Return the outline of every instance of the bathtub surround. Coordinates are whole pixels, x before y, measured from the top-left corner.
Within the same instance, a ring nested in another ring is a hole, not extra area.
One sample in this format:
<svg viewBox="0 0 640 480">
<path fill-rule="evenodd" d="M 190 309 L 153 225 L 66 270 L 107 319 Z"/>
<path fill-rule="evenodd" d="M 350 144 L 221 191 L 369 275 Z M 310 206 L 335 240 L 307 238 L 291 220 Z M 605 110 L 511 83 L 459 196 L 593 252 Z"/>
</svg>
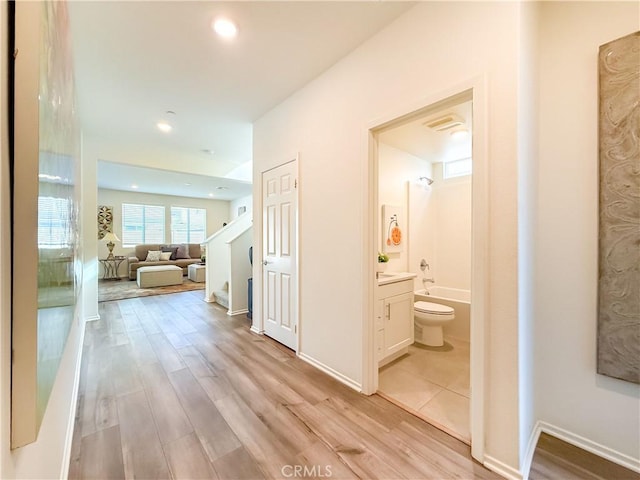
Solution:
<svg viewBox="0 0 640 480">
<path fill-rule="evenodd" d="M 600 186 L 598 316 L 598 373 L 640 384 L 640 271 L 640 229 L 638 225 L 638 215 L 640 211 L 640 149 L 636 143 L 640 120 L 640 31 L 601 46 L 599 54 L 599 86 L 600 90 L 599 127 L 599 176 Z"/>
<path fill-rule="evenodd" d="M 433 277 L 440 286 L 469 291 L 471 284 L 471 193 L 471 176 L 466 176 L 448 179 L 443 178 L 443 163 L 436 163 L 431 165 L 435 182 L 427 189 L 415 183 L 408 183 L 408 205 L 410 226 L 409 257 L 409 270 L 417 272 L 422 258 L 426 259 L 430 268 L 426 275 L 429 278 Z M 421 283 L 421 275 L 416 280 L 416 290 L 429 286 Z"/>
</svg>

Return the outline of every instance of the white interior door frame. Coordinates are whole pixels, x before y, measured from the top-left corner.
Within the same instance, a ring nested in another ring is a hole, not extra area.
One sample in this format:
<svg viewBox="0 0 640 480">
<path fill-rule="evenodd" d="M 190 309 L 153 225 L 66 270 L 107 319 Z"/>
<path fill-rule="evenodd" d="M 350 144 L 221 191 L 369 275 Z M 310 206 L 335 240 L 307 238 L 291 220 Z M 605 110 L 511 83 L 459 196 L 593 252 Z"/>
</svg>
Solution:
<svg viewBox="0 0 640 480">
<path fill-rule="evenodd" d="M 363 394 L 374 394 L 378 387 L 378 370 L 377 366 L 374 303 L 377 285 L 375 275 L 379 217 L 378 210 L 378 148 L 377 133 L 384 129 L 420 115 L 431 107 L 459 96 L 470 94 L 473 102 L 473 136 L 472 155 L 473 161 L 472 192 L 472 242 L 470 364 L 471 399 L 470 416 L 471 452 L 474 458 L 483 464 L 485 451 L 485 410 L 486 393 L 485 386 L 487 362 L 486 320 L 489 302 L 488 275 L 489 201 L 487 119 L 487 91 L 485 77 L 479 76 L 439 93 L 417 101 L 370 123 L 365 133 L 369 149 L 368 163 L 365 172 L 364 184 L 369 186 L 364 192 L 364 204 L 369 206 L 368 214 L 364 220 L 363 231 L 368 232 L 368 239 L 363 250 L 363 310 L 365 317 L 363 321 Z"/>
<path fill-rule="evenodd" d="M 296 205 L 295 212 L 295 229 L 293 236 L 296 246 L 294 255 L 295 269 L 295 278 L 292 291 L 292 308 L 295 312 L 296 322 L 296 354 L 300 353 L 301 343 L 300 286 L 300 192 L 301 187 L 300 176 L 299 153 L 287 156 L 289 160 L 270 166 L 260 171 L 258 176 L 254 172 L 253 193 L 254 228 L 253 283 L 253 314 L 251 331 L 258 334 L 264 334 L 265 321 L 264 302 L 263 268 L 264 236 L 265 223 L 263 217 L 263 210 L 264 206 L 262 180 L 264 175 L 270 171 L 291 163 L 295 164 L 295 171 L 296 183 L 294 191 Z"/>
</svg>

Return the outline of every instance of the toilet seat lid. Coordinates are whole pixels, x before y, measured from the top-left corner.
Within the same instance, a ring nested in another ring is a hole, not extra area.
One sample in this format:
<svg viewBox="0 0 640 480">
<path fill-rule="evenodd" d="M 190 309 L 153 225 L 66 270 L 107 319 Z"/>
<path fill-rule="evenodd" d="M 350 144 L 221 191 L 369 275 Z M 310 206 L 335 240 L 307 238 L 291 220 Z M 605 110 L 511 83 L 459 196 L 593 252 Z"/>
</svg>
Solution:
<svg viewBox="0 0 640 480">
<path fill-rule="evenodd" d="M 419 301 L 414 303 L 414 307 L 416 311 L 437 315 L 448 315 L 454 313 L 454 309 L 450 307 L 445 305 L 428 302 L 423 301 Z"/>
</svg>

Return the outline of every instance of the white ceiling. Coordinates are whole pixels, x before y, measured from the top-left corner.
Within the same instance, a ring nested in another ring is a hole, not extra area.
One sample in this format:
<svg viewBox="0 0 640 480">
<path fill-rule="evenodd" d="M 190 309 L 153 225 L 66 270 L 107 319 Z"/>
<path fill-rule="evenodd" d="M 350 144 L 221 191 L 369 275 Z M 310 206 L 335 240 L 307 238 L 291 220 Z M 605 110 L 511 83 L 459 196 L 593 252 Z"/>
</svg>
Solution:
<svg viewBox="0 0 640 480">
<path fill-rule="evenodd" d="M 100 160 L 221 177 L 248 178 L 234 171 L 247 171 L 252 159 L 252 122 L 331 66 L 413 5 L 408 2 L 237 2 L 171 1 L 163 2 L 69 1 L 69 8 L 74 50 L 76 86 L 80 116 L 86 140 Z M 238 24 L 239 34 L 234 41 L 225 41 L 216 36 L 210 27 L 212 19 L 224 15 Z M 169 109 L 177 114 L 168 118 L 175 127 L 171 133 L 163 134 L 155 127 L 158 121 L 166 119 Z M 115 186 L 117 176 L 108 181 Z M 202 150 L 214 150 L 213 156 Z"/>
<path fill-rule="evenodd" d="M 231 200 L 252 194 L 252 183 L 223 178 L 135 166 L 104 161 L 99 161 L 97 173 L 99 188 L 131 191 L 157 194 L 220 200 Z"/>
<path fill-rule="evenodd" d="M 428 113 L 400 126 L 379 133 L 379 141 L 386 144 L 407 152 L 431 163 L 444 162 L 472 157 L 472 101 L 467 101 L 455 105 L 449 106 L 437 111 Z M 454 138 L 450 135 L 451 130 L 435 131 L 423 125 L 430 120 L 441 117 L 450 113 L 455 114 L 462 118 L 469 133 L 466 137 Z"/>
</svg>

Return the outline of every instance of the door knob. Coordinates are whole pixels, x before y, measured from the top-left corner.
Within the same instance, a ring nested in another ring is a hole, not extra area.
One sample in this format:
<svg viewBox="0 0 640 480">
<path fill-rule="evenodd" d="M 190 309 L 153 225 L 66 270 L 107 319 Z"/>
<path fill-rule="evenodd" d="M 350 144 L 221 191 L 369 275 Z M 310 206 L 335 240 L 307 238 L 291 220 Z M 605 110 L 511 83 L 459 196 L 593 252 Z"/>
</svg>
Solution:
<svg viewBox="0 0 640 480">
<path fill-rule="evenodd" d="M 265 260 L 261 263 L 266 266 L 269 262 Z"/>
</svg>

